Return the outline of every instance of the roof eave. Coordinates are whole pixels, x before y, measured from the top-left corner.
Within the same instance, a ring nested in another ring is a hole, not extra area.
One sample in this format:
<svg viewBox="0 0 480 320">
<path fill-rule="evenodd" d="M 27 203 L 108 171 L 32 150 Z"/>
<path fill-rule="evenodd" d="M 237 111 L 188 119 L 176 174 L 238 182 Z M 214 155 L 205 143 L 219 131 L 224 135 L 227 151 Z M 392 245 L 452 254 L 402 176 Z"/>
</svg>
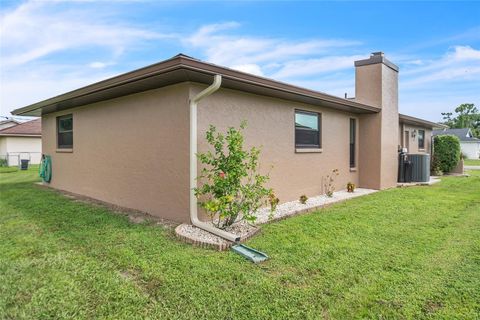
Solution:
<svg viewBox="0 0 480 320">
<path fill-rule="evenodd" d="M 21 134 L 5 133 L 0 133 L 0 136 L 5 137 L 40 137 L 40 139 L 42 135 L 40 134 Z"/>
<path fill-rule="evenodd" d="M 162 62 L 139 69 L 71 91 L 61 95 L 24 107 L 14 110 L 11 114 L 20 115 L 39 115 L 56 111 L 59 108 L 67 109 L 73 107 L 87 104 L 77 104 L 82 101 L 92 103 L 153 89 L 172 84 L 190 81 L 192 82 L 209 83 L 212 79 L 206 78 L 220 73 L 224 79 L 222 87 L 240 90 L 302 102 L 311 102 L 317 104 L 321 104 L 331 108 L 358 113 L 375 113 L 380 112 L 380 108 L 337 97 L 320 92 L 299 87 L 246 73 L 204 62 L 181 55 Z M 163 77 L 163 85 L 151 80 Z M 169 75 L 174 75 L 172 79 L 168 79 Z"/>
<path fill-rule="evenodd" d="M 403 114 L 399 114 L 399 120 L 404 123 L 414 125 L 421 126 L 433 129 L 438 128 L 449 128 L 446 125 L 433 122 L 418 118 L 410 116 Z"/>
</svg>

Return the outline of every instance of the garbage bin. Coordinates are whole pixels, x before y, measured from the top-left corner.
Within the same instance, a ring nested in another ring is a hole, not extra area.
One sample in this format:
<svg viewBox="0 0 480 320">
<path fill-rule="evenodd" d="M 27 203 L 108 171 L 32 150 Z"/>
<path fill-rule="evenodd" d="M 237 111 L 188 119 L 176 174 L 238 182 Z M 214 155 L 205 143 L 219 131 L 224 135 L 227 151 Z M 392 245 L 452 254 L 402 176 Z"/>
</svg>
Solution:
<svg viewBox="0 0 480 320">
<path fill-rule="evenodd" d="M 30 160 L 26 159 L 22 159 L 21 161 L 20 168 L 22 170 L 26 170 L 28 169 L 28 165 Z"/>
</svg>

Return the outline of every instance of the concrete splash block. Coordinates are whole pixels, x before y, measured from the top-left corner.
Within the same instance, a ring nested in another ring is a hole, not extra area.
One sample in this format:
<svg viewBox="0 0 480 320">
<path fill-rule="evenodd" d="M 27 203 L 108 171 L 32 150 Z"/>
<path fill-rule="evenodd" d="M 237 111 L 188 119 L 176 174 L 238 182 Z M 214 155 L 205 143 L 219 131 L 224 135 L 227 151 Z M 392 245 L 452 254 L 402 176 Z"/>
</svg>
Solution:
<svg viewBox="0 0 480 320">
<path fill-rule="evenodd" d="M 234 243 L 204 230 L 189 224 L 181 224 L 175 228 L 175 236 L 185 243 L 188 243 L 198 247 L 207 248 L 222 251 L 229 249 Z M 236 223 L 225 230 L 241 237 L 239 242 L 243 242 L 252 237 L 260 231 L 259 227 L 247 223 L 243 221 Z"/>
</svg>

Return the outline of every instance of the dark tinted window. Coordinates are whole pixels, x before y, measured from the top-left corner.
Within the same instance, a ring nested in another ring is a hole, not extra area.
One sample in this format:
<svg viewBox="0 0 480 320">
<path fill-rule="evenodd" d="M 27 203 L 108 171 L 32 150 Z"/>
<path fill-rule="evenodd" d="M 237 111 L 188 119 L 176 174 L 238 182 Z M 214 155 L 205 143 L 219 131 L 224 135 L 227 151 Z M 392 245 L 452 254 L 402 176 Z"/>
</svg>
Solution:
<svg viewBox="0 0 480 320">
<path fill-rule="evenodd" d="M 353 168 L 355 167 L 355 160 L 356 140 L 356 119 L 350 119 L 350 141 L 349 145 L 350 149 L 350 167 Z"/>
<path fill-rule="evenodd" d="M 321 115 L 318 113 L 303 111 L 295 110 L 295 146 L 298 148 L 321 148 Z"/>
<path fill-rule="evenodd" d="M 61 149 L 64 148 L 73 148 L 73 119 L 72 115 L 66 115 L 57 118 L 57 147 Z"/>
<path fill-rule="evenodd" d="M 425 131 L 423 130 L 419 130 L 418 133 L 418 148 L 420 149 L 424 149 L 425 147 Z"/>
</svg>

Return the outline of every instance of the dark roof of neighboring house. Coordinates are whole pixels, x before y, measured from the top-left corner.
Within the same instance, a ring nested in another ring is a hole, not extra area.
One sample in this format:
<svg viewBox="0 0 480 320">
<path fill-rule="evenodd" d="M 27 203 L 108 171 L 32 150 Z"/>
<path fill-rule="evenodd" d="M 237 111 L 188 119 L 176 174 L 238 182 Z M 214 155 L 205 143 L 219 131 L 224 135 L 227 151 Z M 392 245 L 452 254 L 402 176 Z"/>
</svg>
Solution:
<svg viewBox="0 0 480 320">
<path fill-rule="evenodd" d="M 19 115 L 40 116 L 44 114 L 119 97 L 187 81 L 202 83 L 210 85 L 213 81 L 213 76 L 218 74 L 222 75 L 222 87 L 256 94 L 327 107 L 357 113 L 376 113 L 381 111 L 380 107 L 368 105 L 316 91 L 299 87 L 281 82 L 201 61 L 185 55 L 180 54 L 167 60 L 105 80 L 84 87 L 25 107 L 14 110 L 12 114 Z"/>
<path fill-rule="evenodd" d="M 471 130 L 468 128 L 460 128 L 456 129 L 451 129 L 435 130 L 431 133 L 435 136 L 436 135 L 454 135 L 458 137 L 460 141 L 467 142 L 471 142 L 476 141 L 480 142 L 480 139 L 473 137 L 472 138 Z"/>
<path fill-rule="evenodd" d="M 401 123 L 409 124 L 412 125 L 416 125 L 426 127 L 431 129 L 438 128 L 448 128 L 448 126 L 441 124 L 433 122 L 432 122 L 418 118 L 402 114 L 399 114 L 399 119 Z"/>
<path fill-rule="evenodd" d="M 30 121 L 18 124 L 17 125 L 0 130 L 0 136 L 41 136 L 41 119 L 36 119 Z"/>
</svg>

